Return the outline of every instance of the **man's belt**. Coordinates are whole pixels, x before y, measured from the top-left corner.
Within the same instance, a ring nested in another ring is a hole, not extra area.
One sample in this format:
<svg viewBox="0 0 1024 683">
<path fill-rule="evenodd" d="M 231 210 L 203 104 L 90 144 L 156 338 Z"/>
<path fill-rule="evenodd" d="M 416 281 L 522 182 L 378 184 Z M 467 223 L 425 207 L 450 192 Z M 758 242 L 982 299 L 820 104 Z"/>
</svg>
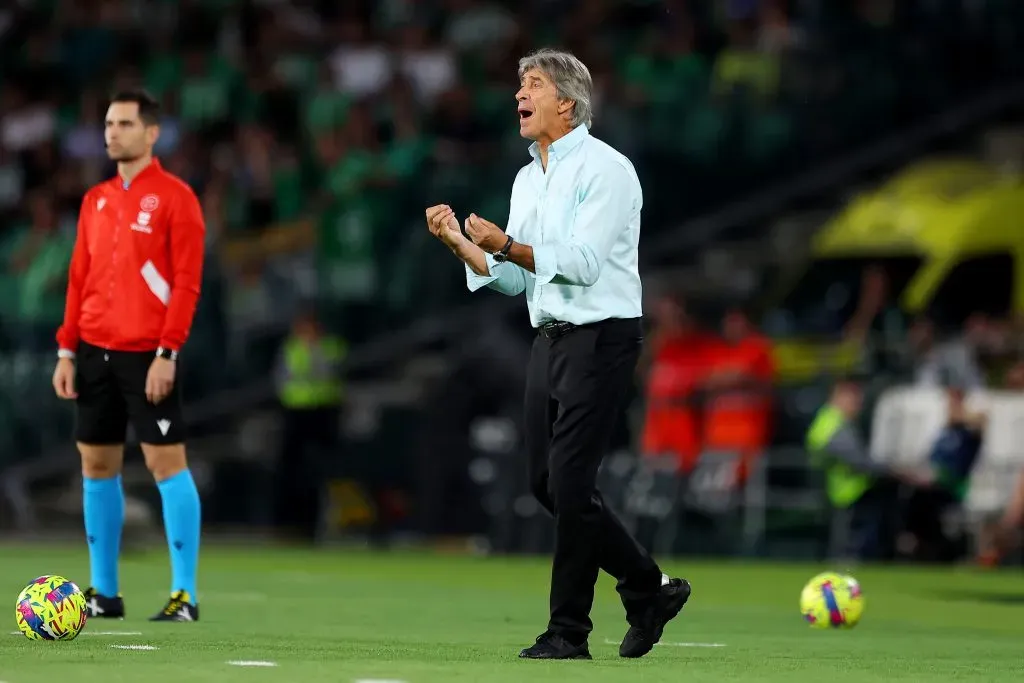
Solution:
<svg viewBox="0 0 1024 683">
<path fill-rule="evenodd" d="M 576 329 L 578 326 L 572 323 L 560 321 L 551 321 L 540 325 L 537 329 L 540 336 L 550 340 L 556 339 L 563 336 Z"/>
</svg>

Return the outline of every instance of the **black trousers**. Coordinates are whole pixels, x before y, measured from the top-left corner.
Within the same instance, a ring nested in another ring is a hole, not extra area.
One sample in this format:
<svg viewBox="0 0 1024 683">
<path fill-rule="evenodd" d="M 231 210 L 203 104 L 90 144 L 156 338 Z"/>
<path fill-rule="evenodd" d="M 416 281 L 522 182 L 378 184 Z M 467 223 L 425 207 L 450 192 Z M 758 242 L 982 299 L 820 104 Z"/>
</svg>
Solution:
<svg viewBox="0 0 1024 683">
<path fill-rule="evenodd" d="M 881 477 L 851 506 L 848 545 L 847 553 L 861 561 L 889 561 L 895 558 L 896 523 L 900 516 L 900 481 L 887 477 Z"/>
<path fill-rule="evenodd" d="M 914 535 L 919 544 L 911 558 L 920 562 L 954 562 L 965 550 L 962 537 L 949 537 L 943 527 L 943 517 L 948 510 L 956 508 L 959 504 L 958 500 L 947 488 L 917 488 L 911 493 L 904 512 L 906 531 Z"/>
<path fill-rule="evenodd" d="M 661 570 L 645 549 L 631 536 L 613 511 L 608 508 L 596 486 L 597 473 L 629 391 L 643 341 L 640 319 L 621 319 L 579 327 L 554 340 L 538 335 L 532 347 L 525 397 L 525 440 L 532 493 L 554 518 L 556 534 L 551 583 L 549 629 L 572 641 L 582 641 L 593 628 L 589 617 L 600 568 L 618 579 L 617 588 L 631 622 L 639 618 L 660 589 Z"/>
<path fill-rule="evenodd" d="M 313 540 L 316 534 L 325 472 L 329 460 L 338 454 L 338 407 L 309 409 L 283 409 L 284 429 L 282 448 L 278 460 L 275 475 L 275 526 L 304 540 Z"/>
</svg>

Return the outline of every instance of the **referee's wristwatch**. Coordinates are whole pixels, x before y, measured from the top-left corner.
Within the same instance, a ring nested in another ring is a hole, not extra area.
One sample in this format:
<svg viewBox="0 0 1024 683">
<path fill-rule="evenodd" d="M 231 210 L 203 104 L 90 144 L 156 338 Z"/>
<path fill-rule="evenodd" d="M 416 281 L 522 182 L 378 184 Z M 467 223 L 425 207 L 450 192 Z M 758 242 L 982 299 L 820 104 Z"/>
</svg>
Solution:
<svg viewBox="0 0 1024 683">
<path fill-rule="evenodd" d="M 510 250 L 514 242 L 513 238 L 509 236 L 504 246 L 497 252 L 492 255 L 495 262 L 498 263 L 502 263 L 506 261 Z"/>
<path fill-rule="evenodd" d="M 178 352 L 174 350 L 162 347 L 159 347 L 156 352 L 156 356 L 173 362 L 177 360 L 178 356 Z"/>
</svg>

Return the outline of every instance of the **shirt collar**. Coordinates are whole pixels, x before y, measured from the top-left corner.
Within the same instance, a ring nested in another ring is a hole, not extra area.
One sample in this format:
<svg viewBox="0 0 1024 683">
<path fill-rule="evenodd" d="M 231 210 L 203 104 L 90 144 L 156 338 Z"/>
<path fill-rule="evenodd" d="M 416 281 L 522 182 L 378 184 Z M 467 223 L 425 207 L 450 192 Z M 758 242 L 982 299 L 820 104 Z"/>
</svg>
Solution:
<svg viewBox="0 0 1024 683">
<path fill-rule="evenodd" d="M 589 136 L 589 130 L 586 124 L 580 124 L 571 131 L 557 140 L 551 143 L 549 147 L 549 156 L 558 159 L 564 159 L 567 154 Z M 529 148 L 529 152 L 534 159 L 540 159 L 539 144 L 534 141 Z"/>
<path fill-rule="evenodd" d="M 159 160 L 154 156 L 149 164 L 138 173 L 131 181 L 126 183 L 119 175 L 116 178 L 118 184 L 123 190 L 128 190 L 130 186 L 151 173 L 159 171 L 161 167 Z"/>
</svg>

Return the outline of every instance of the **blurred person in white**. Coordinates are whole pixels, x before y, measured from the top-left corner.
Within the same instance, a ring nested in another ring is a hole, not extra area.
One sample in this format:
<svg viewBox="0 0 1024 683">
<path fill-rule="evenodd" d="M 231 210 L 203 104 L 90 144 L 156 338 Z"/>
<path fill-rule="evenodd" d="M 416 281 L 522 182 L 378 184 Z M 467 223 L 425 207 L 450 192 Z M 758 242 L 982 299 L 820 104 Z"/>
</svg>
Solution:
<svg viewBox="0 0 1024 683">
<path fill-rule="evenodd" d="M 465 264 L 467 287 L 473 292 L 485 286 L 512 297 L 525 293 L 531 322 L 536 331 L 527 374 L 524 421 L 528 476 L 534 496 L 555 519 L 556 538 L 551 580 L 548 628 L 520 654 L 521 659 L 591 659 L 588 643 L 595 587 L 601 568 L 615 577 L 630 627 L 619 648 L 620 657 L 637 658 L 649 653 L 690 596 L 690 584 L 683 579 L 669 578 L 611 510 L 596 485 L 597 471 L 610 444 L 615 423 L 624 408 L 642 345 L 642 288 L 637 266 L 642 190 L 630 160 L 590 134 L 593 81 L 588 68 L 571 53 L 543 49 L 520 60 L 517 99 L 520 136 L 534 141 L 529 149 L 532 160 L 520 170 L 513 185 L 507 231 L 472 213 L 461 228 L 452 208 L 444 203 L 426 209 L 428 228 Z"/>
<path fill-rule="evenodd" d="M 340 23 L 334 31 L 339 46 L 328 58 L 334 75 L 336 88 L 357 98 L 377 94 L 391 82 L 394 69 L 392 56 L 385 46 L 373 40 L 367 26 L 360 21 L 348 20 Z"/>
<path fill-rule="evenodd" d="M 497 3 L 486 0 L 448 0 L 445 4 L 446 15 L 450 18 L 445 31 L 445 42 L 460 51 L 483 50 L 492 50 L 496 43 L 503 43 L 513 38 L 518 33 L 518 26 L 515 17 L 504 7 Z"/>
<path fill-rule="evenodd" d="M 428 104 L 455 84 L 457 77 L 457 65 L 453 54 L 447 47 L 440 45 L 434 40 L 425 26 L 413 23 L 402 27 L 399 32 L 398 64 L 401 71 L 410 81 L 421 103 Z"/>
<path fill-rule="evenodd" d="M 983 373 L 977 361 L 974 350 L 964 337 L 960 336 L 939 342 L 934 322 L 927 316 L 921 315 L 914 320 L 908 332 L 914 383 L 919 386 L 932 387 L 942 387 L 948 382 L 968 391 L 982 388 L 985 384 Z"/>
<path fill-rule="evenodd" d="M 0 143 L 10 151 L 19 152 L 28 150 L 51 139 L 56 131 L 56 114 L 53 106 L 48 103 L 30 100 L 23 91 L 14 86 L 7 86 L 0 95 L 0 111 L 3 115 L 0 119 Z"/>
</svg>

